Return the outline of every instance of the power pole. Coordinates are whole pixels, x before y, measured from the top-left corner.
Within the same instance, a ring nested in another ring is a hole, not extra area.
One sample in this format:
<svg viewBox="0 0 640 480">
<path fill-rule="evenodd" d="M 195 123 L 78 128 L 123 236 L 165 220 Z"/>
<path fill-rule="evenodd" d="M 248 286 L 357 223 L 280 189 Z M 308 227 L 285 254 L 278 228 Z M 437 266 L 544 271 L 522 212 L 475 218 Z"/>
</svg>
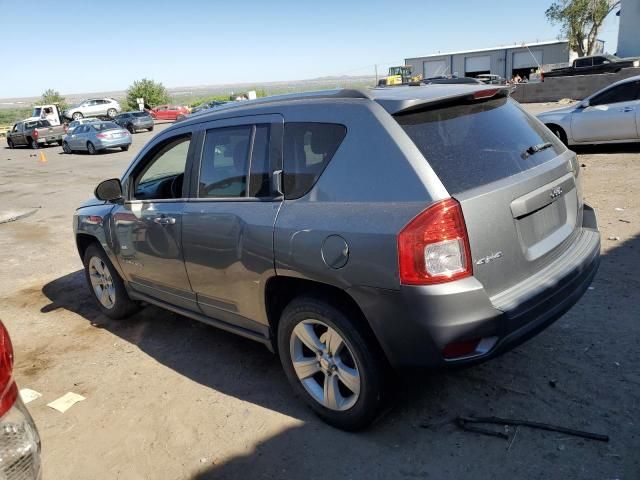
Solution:
<svg viewBox="0 0 640 480">
<path fill-rule="evenodd" d="M 375 85 L 379 84 L 378 83 L 378 77 L 377 64 L 374 65 L 375 73 Z"/>
</svg>

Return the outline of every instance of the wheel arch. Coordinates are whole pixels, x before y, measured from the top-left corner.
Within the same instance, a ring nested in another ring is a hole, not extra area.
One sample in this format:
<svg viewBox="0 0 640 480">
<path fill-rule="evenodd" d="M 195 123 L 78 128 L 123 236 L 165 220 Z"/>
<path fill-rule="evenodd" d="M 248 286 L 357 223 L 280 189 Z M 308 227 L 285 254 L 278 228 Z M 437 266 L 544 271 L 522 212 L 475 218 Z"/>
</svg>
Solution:
<svg viewBox="0 0 640 480">
<path fill-rule="evenodd" d="M 77 249 L 81 259 L 83 259 L 87 249 L 93 242 L 102 248 L 102 246 L 98 238 L 94 236 L 84 233 L 76 233 L 76 243 Z"/>
<path fill-rule="evenodd" d="M 565 128 L 559 124 L 554 122 L 545 122 L 545 126 L 551 130 L 552 130 L 556 129 L 560 131 L 562 135 L 560 138 L 563 143 L 567 144 L 568 142 L 568 136 L 567 132 Z"/>
<path fill-rule="evenodd" d="M 380 353 L 384 354 L 379 342 L 364 313 L 354 298 L 347 291 L 335 286 L 317 281 L 279 275 L 270 278 L 267 282 L 265 288 L 265 305 L 267 317 L 272 334 L 271 338 L 275 351 L 277 351 L 277 336 L 278 324 L 283 311 L 290 302 L 299 297 L 306 296 L 322 300 L 340 309 L 357 325 L 365 336 L 374 343 L 374 347 L 378 349 Z"/>
</svg>

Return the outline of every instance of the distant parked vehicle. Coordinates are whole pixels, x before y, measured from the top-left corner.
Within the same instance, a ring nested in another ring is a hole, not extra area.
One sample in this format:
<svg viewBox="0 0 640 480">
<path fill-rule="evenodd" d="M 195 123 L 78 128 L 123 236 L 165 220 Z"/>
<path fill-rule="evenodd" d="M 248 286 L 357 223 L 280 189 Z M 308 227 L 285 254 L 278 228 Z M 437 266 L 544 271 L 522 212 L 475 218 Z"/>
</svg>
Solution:
<svg viewBox="0 0 640 480">
<path fill-rule="evenodd" d="M 65 153 L 72 153 L 75 151 L 85 151 L 93 155 L 99 151 L 111 148 L 120 148 L 124 151 L 128 150 L 132 142 L 130 133 L 125 129 L 113 122 L 92 122 L 77 127 L 72 133 L 65 136 L 62 145 Z"/>
<path fill-rule="evenodd" d="M 149 112 L 143 111 L 141 112 L 130 112 L 122 113 L 115 118 L 114 122 L 122 127 L 127 129 L 132 134 L 142 130 L 154 131 L 154 121 Z"/>
<path fill-rule="evenodd" d="M 122 111 L 120 104 L 115 100 L 111 98 L 98 98 L 96 99 L 88 99 L 83 101 L 76 105 L 70 107 L 62 113 L 64 117 L 74 120 L 78 120 L 85 117 L 104 117 L 115 118 L 118 113 Z"/>
<path fill-rule="evenodd" d="M 588 56 L 575 59 L 571 66 L 552 70 L 543 74 L 544 78 L 563 76 L 583 75 L 590 74 L 613 73 L 617 72 L 623 68 L 640 67 L 640 59 L 636 58 L 620 58 L 613 55 L 606 54 L 604 55 Z"/>
<path fill-rule="evenodd" d="M 16 146 L 27 146 L 31 148 L 36 148 L 54 143 L 62 144 L 62 139 L 66 132 L 66 126 L 52 126 L 48 120 L 33 120 L 29 121 L 24 121 L 16 123 L 7 135 L 7 142 L 10 149 Z"/>
<path fill-rule="evenodd" d="M 80 125 L 82 125 L 88 123 L 97 122 L 101 122 L 101 120 L 97 118 L 93 117 L 88 117 L 90 118 L 83 118 L 78 120 L 74 120 L 69 123 L 68 125 L 67 134 L 71 134 L 73 130 Z"/>
<path fill-rule="evenodd" d="M 191 109 L 191 114 L 196 113 L 202 111 L 207 110 L 221 106 L 230 103 L 227 101 L 223 101 L 213 100 L 215 101 L 206 102 Z"/>
<path fill-rule="evenodd" d="M 425 79 L 421 82 L 426 85 L 433 84 L 484 84 L 481 80 L 475 78 L 469 77 L 449 77 L 442 76 Z"/>
<path fill-rule="evenodd" d="M 476 78 L 485 84 L 499 85 L 503 85 L 507 83 L 505 79 L 498 75 L 490 74 L 481 74 L 476 76 Z"/>
<path fill-rule="evenodd" d="M 615 83 L 597 92 L 578 103 L 562 108 L 538 114 L 537 118 L 541 121 L 567 145 L 635 142 L 640 141 L 640 131 L 638 127 L 640 123 L 640 76 L 634 76 Z"/>
<path fill-rule="evenodd" d="M 148 112 L 154 120 L 166 120 L 179 121 L 185 118 L 190 112 L 188 108 L 183 106 L 167 105 L 161 105 L 152 109 Z"/>
</svg>

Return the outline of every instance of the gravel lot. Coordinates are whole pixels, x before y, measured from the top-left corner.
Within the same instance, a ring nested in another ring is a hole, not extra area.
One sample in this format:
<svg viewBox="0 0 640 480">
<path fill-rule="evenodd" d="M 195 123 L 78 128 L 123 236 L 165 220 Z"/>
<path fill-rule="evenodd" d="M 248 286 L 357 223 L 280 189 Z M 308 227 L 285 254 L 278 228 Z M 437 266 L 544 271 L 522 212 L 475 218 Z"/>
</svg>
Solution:
<svg viewBox="0 0 640 480">
<path fill-rule="evenodd" d="M 35 210 L 29 217 L 0 225 L 0 316 L 11 332 L 16 353 L 16 376 L 21 388 L 33 388 L 44 395 L 28 405 L 42 434 L 45 479 L 149 479 L 278 478 L 333 479 L 448 478 L 640 479 L 640 321 L 640 145 L 580 149 L 585 199 L 597 209 L 602 233 L 602 263 L 592 288 L 570 312 L 534 339 L 498 359 L 467 370 L 419 375 L 398 392 L 398 402 L 371 429 L 359 434 L 346 434 L 322 424 L 292 394 L 278 361 L 262 346 L 151 306 L 125 322 L 111 321 L 99 314 L 86 289 L 72 234 L 71 217 L 75 206 L 88 197 L 101 179 L 117 176 L 152 134 L 135 134 L 131 151 L 96 155 L 64 155 L 59 147 L 43 148 L 47 162 L 39 162 L 38 151 L 0 148 L 0 218 Z M 458 430 L 451 421 L 458 414 L 471 414 L 526 418 L 611 435 L 609 444 L 560 434 L 520 428 L 513 442 Z M 87 398 L 62 414 L 45 405 L 70 390 Z M 532 112 L 551 107 L 532 105 Z"/>
</svg>

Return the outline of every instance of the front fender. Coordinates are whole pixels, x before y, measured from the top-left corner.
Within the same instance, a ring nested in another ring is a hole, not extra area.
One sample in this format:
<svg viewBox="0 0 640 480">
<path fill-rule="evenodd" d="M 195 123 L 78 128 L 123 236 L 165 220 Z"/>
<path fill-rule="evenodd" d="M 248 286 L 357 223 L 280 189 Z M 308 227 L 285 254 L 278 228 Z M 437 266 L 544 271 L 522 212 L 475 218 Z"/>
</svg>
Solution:
<svg viewBox="0 0 640 480">
<path fill-rule="evenodd" d="M 124 278 L 123 274 L 115 253 L 112 223 L 112 213 L 114 206 L 113 204 L 103 204 L 99 205 L 93 205 L 80 208 L 74 213 L 73 226 L 78 251 L 82 261 L 83 244 L 89 236 L 99 243 L 122 278 Z"/>
</svg>

